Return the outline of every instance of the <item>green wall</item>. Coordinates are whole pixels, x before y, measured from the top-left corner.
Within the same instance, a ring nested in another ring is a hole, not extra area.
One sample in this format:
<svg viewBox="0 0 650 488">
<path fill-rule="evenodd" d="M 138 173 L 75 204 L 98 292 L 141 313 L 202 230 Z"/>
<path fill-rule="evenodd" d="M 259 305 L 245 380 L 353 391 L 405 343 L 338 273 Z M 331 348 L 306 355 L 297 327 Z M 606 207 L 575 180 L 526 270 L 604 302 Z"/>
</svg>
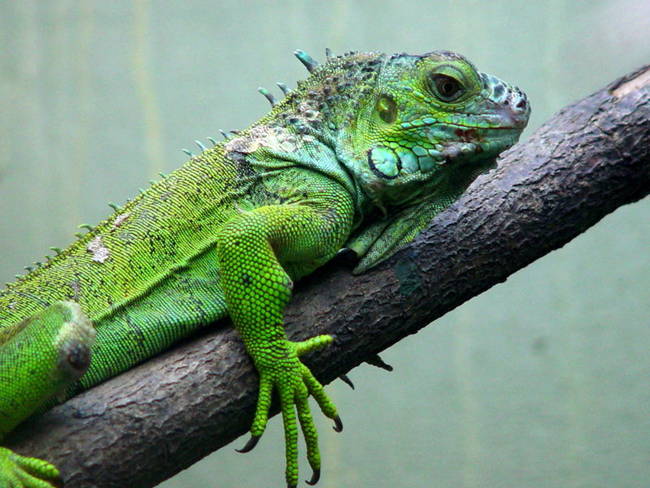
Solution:
<svg viewBox="0 0 650 488">
<path fill-rule="evenodd" d="M 443 48 L 462 52 L 484 70 L 522 86 L 532 102 L 533 116 L 528 134 L 564 105 L 597 89 L 616 77 L 650 61 L 650 2 L 642 0 L 600 1 L 373 1 L 283 2 L 3 0 L 0 9 L 0 279 L 8 280 L 51 247 L 69 244 L 79 222 L 94 223 L 109 213 L 108 201 L 123 202 L 158 173 L 175 168 L 186 159 L 179 149 L 223 129 L 240 129 L 267 111 L 267 102 L 254 90 L 283 80 L 291 86 L 306 73 L 290 52 L 303 48 L 319 59 L 327 46 L 336 52 L 356 50 L 423 52 Z M 324 465 L 321 488 L 360 487 L 644 488 L 650 485 L 650 199 L 618 210 L 570 244 L 535 263 L 386 352 L 384 358 L 396 368 L 391 375 L 366 365 L 351 372 L 356 392 L 338 382 L 330 386 L 347 429 L 338 436 L 320 419 Z M 161 486 L 166 488 L 283 486 L 283 442 L 277 418 L 255 452 L 243 457 L 227 447 Z"/>
</svg>

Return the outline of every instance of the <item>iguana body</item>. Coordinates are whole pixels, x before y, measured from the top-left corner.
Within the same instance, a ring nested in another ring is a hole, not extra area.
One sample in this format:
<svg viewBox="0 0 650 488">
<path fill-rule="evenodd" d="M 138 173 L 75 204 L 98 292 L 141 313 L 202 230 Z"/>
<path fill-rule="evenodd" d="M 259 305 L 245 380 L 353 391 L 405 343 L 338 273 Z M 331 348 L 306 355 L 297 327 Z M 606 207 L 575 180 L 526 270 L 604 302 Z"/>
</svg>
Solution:
<svg viewBox="0 0 650 488">
<path fill-rule="evenodd" d="M 423 228 L 434 214 L 451 203 L 499 152 L 515 143 L 530 114 L 524 94 L 497 79 L 477 72 L 470 63 L 454 53 L 437 52 L 419 56 L 352 53 L 331 59 L 321 67 L 301 51 L 298 56 L 313 74 L 256 124 L 199 155 L 139 195 L 69 247 L 0 293 L 0 437 L 42 406 L 67 398 L 123 371 L 165 349 L 197 329 L 229 315 L 260 373 L 260 396 L 249 443 L 244 450 L 252 448 L 265 429 L 272 390 L 277 389 L 282 405 L 287 447 L 287 484 L 297 485 L 297 419 L 306 437 L 307 454 L 316 482 L 321 468 L 316 435 L 306 399 L 310 393 L 339 430 L 341 426 L 335 407 L 298 356 L 331 343 L 332 337 L 320 336 L 299 344 L 287 341 L 283 326 L 283 310 L 291 296 L 292 282 L 327 262 L 346 244 L 362 256 L 359 272 L 386 258 Z M 57 471 L 45 462 L 18 457 L 4 448 L 0 452 L 0 486 L 50 487 Z M 44 379 L 55 375 L 63 379 L 44 388 Z M 15 340 L 33 338 L 35 329 L 42 330 L 40 342 Z M 16 401 L 26 393 L 35 401 Z M 82 353 L 92 346 L 92 360 Z M 60 339 L 63 327 L 71 340 Z"/>
</svg>

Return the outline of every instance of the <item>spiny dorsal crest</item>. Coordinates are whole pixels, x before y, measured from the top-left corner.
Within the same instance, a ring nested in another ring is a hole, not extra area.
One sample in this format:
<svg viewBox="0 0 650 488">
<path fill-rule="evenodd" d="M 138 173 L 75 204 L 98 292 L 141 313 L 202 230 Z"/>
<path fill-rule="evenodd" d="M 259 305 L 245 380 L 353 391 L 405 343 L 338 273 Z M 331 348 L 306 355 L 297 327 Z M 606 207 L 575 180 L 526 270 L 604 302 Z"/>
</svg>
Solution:
<svg viewBox="0 0 650 488">
<path fill-rule="evenodd" d="M 338 56 L 333 56 L 330 50 L 326 50 L 326 61 L 321 64 L 304 51 L 296 50 L 294 54 L 311 74 L 308 78 L 297 82 L 297 88 L 287 93 L 282 105 L 277 103 L 273 107 L 279 107 L 277 114 L 286 124 L 293 125 L 301 133 L 310 129 L 318 130 L 324 120 L 322 116 L 335 111 L 351 116 L 363 95 L 371 92 L 378 73 L 386 57 L 383 53 L 365 53 L 352 51 Z M 271 101 L 263 88 L 260 92 Z M 330 117 L 328 124 L 332 123 Z"/>
</svg>

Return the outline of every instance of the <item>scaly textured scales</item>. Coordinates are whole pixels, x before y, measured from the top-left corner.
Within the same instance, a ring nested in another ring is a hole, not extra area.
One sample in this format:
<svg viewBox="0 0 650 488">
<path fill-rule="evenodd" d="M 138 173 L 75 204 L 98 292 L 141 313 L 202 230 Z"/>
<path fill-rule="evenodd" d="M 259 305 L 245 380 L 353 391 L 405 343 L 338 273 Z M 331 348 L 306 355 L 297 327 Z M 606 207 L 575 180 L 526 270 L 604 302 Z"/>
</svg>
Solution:
<svg viewBox="0 0 650 488">
<path fill-rule="evenodd" d="M 332 258 L 343 247 L 349 247 L 361 257 L 355 272 L 362 272 L 382 261 L 410 240 L 441 210 L 452 203 L 479 174 L 492 166 L 498 153 L 515 143 L 528 120 L 530 109 L 523 91 L 480 71 L 460 55 L 440 50 L 419 56 L 406 54 L 354 53 L 331 57 L 322 66 L 301 50 L 295 53 L 311 74 L 292 91 L 278 83 L 286 98 L 278 102 L 265 88 L 259 90 L 273 106 L 270 113 L 244 131 L 235 132 L 209 149 L 197 141 L 200 153 L 176 170 L 120 208 L 111 203 L 115 213 L 95 227 L 84 225 L 88 232 L 68 247 L 7 286 L 0 295 L 0 437 L 27 417 L 136 365 L 201 327 L 229 315 L 260 374 L 259 402 L 245 452 L 253 448 L 265 429 L 273 389 L 279 393 L 286 436 L 286 480 L 289 487 L 298 485 L 297 449 L 298 425 L 305 435 L 313 485 L 320 477 L 319 443 L 306 398 L 312 394 L 324 414 L 343 429 L 336 408 L 299 356 L 333 342 L 331 336 L 319 336 L 297 344 L 287 340 L 283 327 L 283 311 L 291 296 L 293 281 L 308 274 Z M 59 471 L 44 461 L 23 457 L 0 447 L 0 485 L 45 488 L 56 485 Z"/>
</svg>

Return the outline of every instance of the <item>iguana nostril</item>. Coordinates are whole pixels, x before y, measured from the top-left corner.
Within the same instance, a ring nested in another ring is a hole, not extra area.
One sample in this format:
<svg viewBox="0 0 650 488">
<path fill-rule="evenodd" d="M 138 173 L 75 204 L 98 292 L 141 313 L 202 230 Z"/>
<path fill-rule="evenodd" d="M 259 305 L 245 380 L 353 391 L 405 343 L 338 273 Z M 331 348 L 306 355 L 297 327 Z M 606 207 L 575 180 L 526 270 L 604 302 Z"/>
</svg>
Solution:
<svg viewBox="0 0 650 488">
<path fill-rule="evenodd" d="M 523 109 L 522 110 L 526 108 L 526 101 L 525 99 L 521 99 L 515 106 L 515 108 L 519 109 Z"/>
<path fill-rule="evenodd" d="M 504 90 L 504 86 L 501 84 L 497 84 L 493 89 L 493 96 L 498 99 L 502 97 L 505 89 Z"/>
</svg>

